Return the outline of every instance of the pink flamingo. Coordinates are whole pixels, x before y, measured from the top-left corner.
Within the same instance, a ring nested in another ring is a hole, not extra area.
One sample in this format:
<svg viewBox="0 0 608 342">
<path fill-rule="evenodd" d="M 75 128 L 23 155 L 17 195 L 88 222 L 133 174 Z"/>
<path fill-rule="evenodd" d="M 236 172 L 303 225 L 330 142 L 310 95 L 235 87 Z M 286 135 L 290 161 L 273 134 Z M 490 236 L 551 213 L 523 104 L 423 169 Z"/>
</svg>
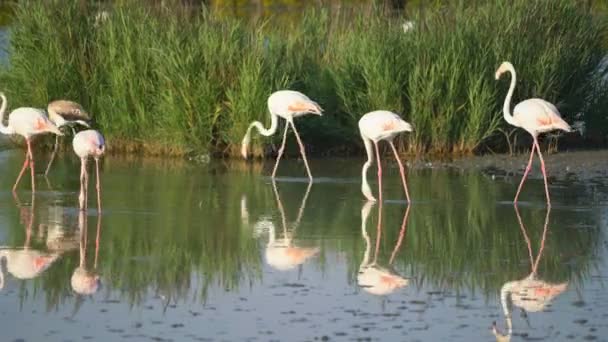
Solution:
<svg viewBox="0 0 608 342">
<path fill-rule="evenodd" d="M 512 76 L 509 90 L 504 102 L 503 111 L 505 120 L 511 125 L 522 128 L 532 135 L 533 139 L 533 143 L 529 160 L 515 197 L 513 202 L 516 204 L 525 180 L 531 168 L 535 150 L 537 151 L 541 164 L 541 168 L 543 175 L 547 201 L 547 205 L 551 206 L 547 178 L 544 161 L 540 149 L 537 138 L 539 134 L 557 129 L 569 132 L 573 129 L 562 119 L 558 110 L 554 105 L 542 99 L 534 98 L 525 100 L 517 104 L 514 108 L 514 115 L 510 114 L 510 105 L 516 82 L 516 73 L 513 65 L 509 62 L 503 62 L 497 70 L 495 76 L 497 81 L 504 72 L 510 72 Z"/>
<path fill-rule="evenodd" d="M 408 202 L 410 202 L 410 198 L 406 180 L 404 168 L 401 162 L 396 148 L 393 143 L 393 139 L 401 132 L 410 132 L 413 130 L 411 125 L 402 119 L 396 114 L 389 111 L 380 110 L 368 113 L 362 116 L 359 122 L 359 128 L 361 136 L 364 142 L 368 158 L 362 169 L 362 185 L 361 189 L 364 196 L 371 201 L 376 201 L 367 182 L 367 170 L 373 162 L 373 158 L 372 141 L 375 148 L 378 167 L 378 184 L 380 201 L 382 201 L 382 183 L 381 179 L 382 173 L 378 143 L 381 139 L 388 141 L 393 151 L 398 164 L 405 193 Z"/>
<path fill-rule="evenodd" d="M 272 174 L 274 180 L 279 162 L 283 154 L 286 141 L 287 131 L 290 124 L 298 142 L 300 149 L 309 178 L 312 182 L 312 177 L 306 156 L 304 147 L 293 121 L 294 118 L 310 113 L 320 115 L 322 115 L 322 108 L 315 102 L 300 92 L 288 90 L 281 90 L 275 92 L 268 97 L 268 107 L 271 117 L 271 125 L 269 129 L 265 129 L 261 123 L 257 121 L 252 122 L 249 126 L 242 142 L 242 147 L 241 152 L 244 158 L 247 158 L 247 149 L 250 142 L 250 136 L 251 130 L 254 126 L 263 136 L 271 136 L 276 132 L 278 125 L 278 115 L 287 121 L 281 146 L 279 150 L 274 168 Z"/>
<path fill-rule="evenodd" d="M 13 134 L 17 134 L 24 137 L 27 145 L 26 157 L 22 168 L 12 189 L 14 192 L 26 168 L 29 166 L 31 171 L 32 191 L 35 191 L 34 170 L 34 160 L 31 147 L 31 138 L 36 135 L 50 132 L 59 135 L 63 135 L 56 125 L 52 123 L 42 110 L 28 107 L 21 107 L 14 110 L 9 114 L 8 121 L 8 125 L 3 125 L 4 116 L 7 105 L 7 101 L 4 94 L 0 92 L 0 97 L 2 100 L 2 104 L 0 108 L 0 132 L 8 135 Z"/>
<path fill-rule="evenodd" d="M 96 183 L 97 195 L 98 211 L 101 212 L 100 190 L 99 167 L 99 158 L 105 153 L 105 141 L 103 136 L 97 130 L 85 130 L 76 134 L 73 139 L 73 148 L 76 154 L 81 160 L 81 171 L 80 176 L 81 188 L 79 198 L 80 210 L 86 210 L 86 201 L 88 193 L 88 174 L 86 165 L 87 161 L 90 156 L 94 158 L 96 166 Z"/>
</svg>

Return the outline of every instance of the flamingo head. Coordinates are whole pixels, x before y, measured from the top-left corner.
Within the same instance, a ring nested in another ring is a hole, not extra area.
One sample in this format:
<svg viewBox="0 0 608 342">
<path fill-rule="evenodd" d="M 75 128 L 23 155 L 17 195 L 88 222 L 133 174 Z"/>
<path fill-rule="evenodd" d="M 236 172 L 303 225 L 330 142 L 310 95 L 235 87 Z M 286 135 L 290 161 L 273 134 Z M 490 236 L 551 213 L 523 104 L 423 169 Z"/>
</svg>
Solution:
<svg viewBox="0 0 608 342">
<path fill-rule="evenodd" d="M 496 71 L 495 75 L 495 79 L 498 80 L 502 75 L 504 73 L 513 69 L 513 65 L 509 62 L 503 62 Z"/>
</svg>

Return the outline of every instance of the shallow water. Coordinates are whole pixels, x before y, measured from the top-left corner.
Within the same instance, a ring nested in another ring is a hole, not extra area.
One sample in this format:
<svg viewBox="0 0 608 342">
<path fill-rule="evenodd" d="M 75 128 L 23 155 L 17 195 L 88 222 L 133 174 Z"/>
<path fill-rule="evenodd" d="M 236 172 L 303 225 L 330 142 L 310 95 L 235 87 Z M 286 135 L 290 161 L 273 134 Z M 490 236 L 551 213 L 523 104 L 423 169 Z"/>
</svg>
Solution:
<svg viewBox="0 0 608 342">
<path fill-rule="evenodd" d="M 10 189 L 22 163 L 22 151 L 0 151 L 0 227 L 3 285 L 0 295 L 0 329 L 3 341 L 62 341 L 93 340 L 158 341 L 219 340 L 302 341 L 322 340 L 493 341 L 492 322 L 503 336 L 510 334 L 500 293 L 511 318 L 512 340 L 606 340 L 608 331 L 607 250 L 608 192 L 603 178 L 578 180 L 571 175 L 551 182 L 553 209 L 546 215 L 542 182 L 536 172 L 526 185 L 518 212 L 511 203 L 519 177 L 500 177 L 474 169 L 414 169 L 408 178 L 414 203 L 408 208 L 404 201 L 397 170 L 394 164 L 385 164 L 383 205 L 365 204 L 359 190 L 360 160 L 318 160 L 310 165 L 318 179 L 309 189 L 301 162 L 286 161 L 281 164 L 276 189 L 268 177 L 272 165 L 214 162 L 210 164 L 193 164 L 167 160 L 106 158 L 102 166 L 102 215 L 97 215 L 93 183 L 90 188 L 89 211 L 80 217 L 77 207 L 79 162 L 70 155 L 60 155 L 48 180 L 37 175 L 38 192 L 32 196 L 27 175 L 14 199 Z M 42 170 L 47 156 L 38 154 L 37 169 Z"/>
</svg>

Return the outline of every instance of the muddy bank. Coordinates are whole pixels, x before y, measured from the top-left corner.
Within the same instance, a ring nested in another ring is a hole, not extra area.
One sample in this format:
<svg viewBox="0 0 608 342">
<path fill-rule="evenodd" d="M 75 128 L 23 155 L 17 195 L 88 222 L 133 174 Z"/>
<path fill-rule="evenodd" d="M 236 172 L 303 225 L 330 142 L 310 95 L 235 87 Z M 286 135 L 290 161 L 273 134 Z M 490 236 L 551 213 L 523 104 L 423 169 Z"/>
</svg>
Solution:
<svg viewBox="0 0 608 342">
<path fill-rule="evenodd" d="M 586 180 L 598 178 L 608 178 L 608 150 L 591 150 L 587 151 L 565 151 L 553 154 L 543 154 L 548 174 L 550 178 L 561 180 L 569 179 Z M 529 157 L 528 153 L 510 156 L 506 154 L 463 157 L 451 160 L 439 161 L 420 160 L 410 163 L 413 168 L 450 168 L 462 170 L 478 170 L 494 177 L 506 177 L 523 174 Z M 541 177 L 539 158 L 535 156 L 530 177 Z"/>
</svg>

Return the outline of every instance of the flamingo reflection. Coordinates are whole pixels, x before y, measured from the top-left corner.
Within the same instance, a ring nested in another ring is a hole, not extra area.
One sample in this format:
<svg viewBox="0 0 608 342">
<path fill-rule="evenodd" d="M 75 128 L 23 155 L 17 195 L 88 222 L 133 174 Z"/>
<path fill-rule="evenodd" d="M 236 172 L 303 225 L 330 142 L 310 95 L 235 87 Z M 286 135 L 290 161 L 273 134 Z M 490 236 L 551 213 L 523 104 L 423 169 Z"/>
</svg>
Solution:
<svg viewBox="0 0 608 342">
<path fill-rule="evenodd" d="M 357 282 L 362 289 L 367 292 L 376 295 L 387 295 L 400 288 L 408 286 L 409 280 L 399 275 L 396 271 L 392 269 L 392 265 L 404 239 L 410 210 L 410 206 L 408 205 L 404 215 L 398 239 L 393 250 L 387 267 L 381 267 L 377 262 L 382 230 L 382 202 L 379 203 L 378 212 L 378 218 L 376 244 L 372 262 L 370 261 L 371 245 L 371 240 L 367 232 L 366 225 L 369 214 L 375 202 L 369 201 L 364 204 L 361 210 L 361 232 L 366 245 L 364 255 L 357 278 Z"/>
<path fill-rule="evenodd" d="M 555 284 L 546 282 L 538 277 L 538 266 L 542 255 L 544 251 L 551 207 L 548 207 L 547 211 L 541 240 L 538 255 L 534 258 L 530 239 L 522 220 L 517 206 L 514 206 L 520 227 L 528 248 L 531 268 L 531 273 L 524 279 L 508 282 L 503 285 L 501 289 L 501 303 L 506 322 L 507 328 L 506 334 L 501 333 L 494 322 L 492 329 L 493 333 L 496 337 L 497 341 L 510 341 L 513 332 L 512 321 L 512 311 L 513 305 L 521 308 L 524 314 L 527 312 L 539 312 L 544 310 L 553 300 L 556 297 L 567 289 L 568 282 Z"/>
<path fill-rule="evenodd" d="M 31 204 L 28 211 L 27 206 L 21 206 L 18 197 L 14 194 L 17 205 L 21 207 L 21 220 L 26 228 L 26 238 L 23 246 L 15 248 L 4 248 L 0 249 L 0 290 L 4 288 L 4 275 L 5 271 L 3 265 L 4 264 L 7 272 L 16 278 L 22 280 L 32 279 L 40 275 L 52 265 L 61 254 L 57 252 L 48 252 L 31 248 L 31 241 L 32 229 L 34 221 L 34 215 L 35 201 L 34 192 L 32 192 Z"/>
<path fill-rule="evenodd" d="M 298 247 L 294 245 L 293 240 L 296 230 L 300 223 L 307 199 L 313 183 L 309 182 L 295 221 L 292 229 L 288 232 L 287 227 L 285 211 L 281 201 L 275 181 L 273 179 L 272 183 L 274 192 L 281 218 L 283 230 L 283 238 L 278 238 L 274 224 L 268 224 L 269 236 L 269 240 L 266 248 L 265 255 L 267 263 L 275 269 L 283 271 L 292 269 L 304 263 L 309 259 L 317 254 L 319 250 L 318 248 L 312 248 Z"/>
<path fill-rule="evenodd" d="M 79 211 L 78 224 L 81 234 L 80 245 L 79 266 L 74 271 L 71 278 L 71 286 L 74 291 L 81 295 L 91 295 L 97 292 L 101 285 L 99 276 L 97 272 L 97 263 L 99 247 L 101 220 L 101 215 L 97 216 L 96 242 L 95 247 L 94 265 L 92 269 L 88 268 L 86 264 L 87 252 L 87 233 L 88 229 L 87 224 L 87 217 L 84 211 Z"/>
</svg>

